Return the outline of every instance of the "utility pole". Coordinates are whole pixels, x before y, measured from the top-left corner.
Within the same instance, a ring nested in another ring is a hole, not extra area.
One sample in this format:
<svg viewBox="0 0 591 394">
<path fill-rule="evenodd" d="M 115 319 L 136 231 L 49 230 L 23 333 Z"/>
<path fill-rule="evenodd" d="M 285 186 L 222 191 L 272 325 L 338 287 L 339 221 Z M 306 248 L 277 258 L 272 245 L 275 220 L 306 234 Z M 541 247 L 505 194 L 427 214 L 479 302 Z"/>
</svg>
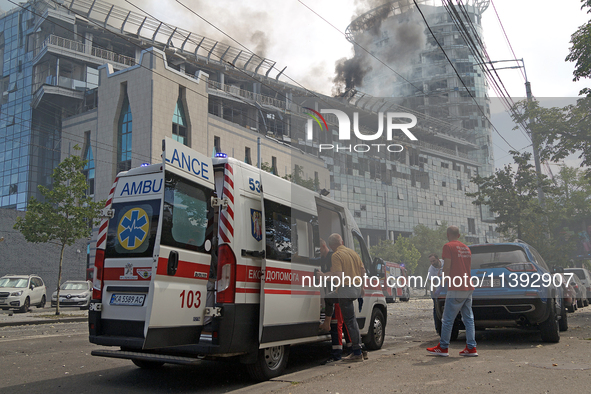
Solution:
<svg viewBox="0 0 591 394">
<path fill-rule="evenodd" d="M 537 177 L 537 181 L 538 199 L 541 207 L 545 208 L 545 195 L 541 183 L 542 176 L 540 159 L 539 156 L 539 148 L 538 137 L 531 131 L 531 125 L 533 122 L 530 117 L 527 133 L 532 141 L 532 147 Z M 528 80 L 523 58 L 521 59 L 517 59 L 496 61 L 484 62 L 487 64 L 506 62 L 521 62 L 522 65 L 498 68 L 495 68 L 496 70 L 507 69 L 523 68 L 525 80 L 526 95 L 528 104 L 533 103 L 533 96 L 531 90 L 531 85 Z M 482 63 L 476 65 L 482 65 Z"/>
<path fill-rule="evenodd" d="M 544 208 L 545 206 L 545 197 L 544 192 L 542 188 L 541 181 L 542 172 L 541 171 L 541 165 L 539 155 L 539 151 L 538 136 L 532 131 L 531 126 L 533 122 L 530 117 L 528 128 L 528 133 L 532 141 L 532 148 L 534 157 L 534 161 L 537 175 L 538 193 L 538 199 L 541 207 Z M 523 65 L 526 81 L 525 83 L 528 105 L 532 103 L 533 99 L 531 89 L 531 84 L 527 79 L 527 75 L 525 72 L 525 66 Z M 521 60 L 523 64 L 523 59 L 521 59 Z"/>
</svg>

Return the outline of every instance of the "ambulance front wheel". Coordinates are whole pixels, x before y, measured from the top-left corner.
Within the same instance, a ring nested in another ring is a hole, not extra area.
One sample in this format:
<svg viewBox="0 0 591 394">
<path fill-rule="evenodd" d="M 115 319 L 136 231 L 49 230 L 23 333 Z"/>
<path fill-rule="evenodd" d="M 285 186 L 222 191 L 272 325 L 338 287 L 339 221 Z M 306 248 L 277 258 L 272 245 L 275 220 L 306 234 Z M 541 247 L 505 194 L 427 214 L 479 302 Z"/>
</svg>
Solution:
<svg viewBox="0 0 591 394">
<path fill-rule="evenodd" d="M 369 331 L 367 335 L 364 339 L 364 343 L 368 350 L 377 350 L 381 348 L 383 344 L 385 336 L 385 319 L 383 314 L 381 310 L 375 307 L 371 317 Z"/>
<path fill-rule="evenodd" d="M 248 372 L 252 379 L 261 382 L 274 378 L 281 375 L 286 367 L 289 354 L 289 346 L 277 346 L 259 350 L 256 362 L 246 365 Z"/>
</svg>

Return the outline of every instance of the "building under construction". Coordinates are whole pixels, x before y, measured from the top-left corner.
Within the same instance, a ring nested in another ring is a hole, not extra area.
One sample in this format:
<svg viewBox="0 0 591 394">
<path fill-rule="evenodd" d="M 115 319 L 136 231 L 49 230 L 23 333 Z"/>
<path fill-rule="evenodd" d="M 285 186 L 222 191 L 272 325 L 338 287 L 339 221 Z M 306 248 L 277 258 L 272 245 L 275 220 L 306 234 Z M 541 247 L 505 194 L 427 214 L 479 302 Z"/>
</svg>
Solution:
<svg viewBox="0 0 591 394">
<path fill-rule="evenodd" d="M 83 156 L 89 161 L 86 170 L 90 192 L 98 201 L 105 198 L 117 172 L 146 163 L 159 163 L 162 137 L 169 136 L 207 155 L 218 151 L 253 164 L 260 160 L 268 170 L 318 189 L 326 189 L 352 211 L 369 244 L 400 235 L 410 235 L 418 223 L 433 228 L 443 223 L 457 224 L 470 242 L 488 242 L 497 236 L 465 193 L 476 189 L 470 177 L 491 172 L 490 126 L 462 90 L 457 77 L 429 42 L 409 60 L 405 80 L 378 71 L 365 74 L 364 85 L 345 90 L 343 97 L 330 97 L 281 81 L 284 68 L 271 60 L 125 8 L 99 0 L 30 0 L 0 18 L 0 52 L 3 56 L 0 143 L 0 206 L 24 210 L 29 197 L 37 196 L 37 184 L 49 184 L 52 169 L 79 144 Z M 328 131 L 312 130 L 313 138 L 308 137 L 309 109 L 321 110 L 331 108 L 358 112 L 361 133 L 370 135 L 378 128 L 378 112 L 412 113 L 418 121 L 412 132 L 419 140 L 413 141 L 398 133 L 390 142 L 402 145 L 402 151 L 319 151 L 320 144 L 338 144 L 338 121 L 327 114 Z M 473 59 L 441 7 L 418 1 L 433 22 L 436 36 L 440 36 L 481 108 L 489 114 L 485 80 L 473 68 Z M 416 10 L 407 2 L 398 1 L 369 12 L 355 20 L 348 29 L 350 39 L 374 49 L 397 38 L 388 36 L 388 25 L 415 18 Z M 484 1 L 466 7 L 478 29 Z M 373 91 L 371 83 L 387 77 L 393 92 Z M 257 158 L 257 141 L 260 137 L 261 158 Z M 386 15 L 378 25 L 375 14 Z"/>
</svg>

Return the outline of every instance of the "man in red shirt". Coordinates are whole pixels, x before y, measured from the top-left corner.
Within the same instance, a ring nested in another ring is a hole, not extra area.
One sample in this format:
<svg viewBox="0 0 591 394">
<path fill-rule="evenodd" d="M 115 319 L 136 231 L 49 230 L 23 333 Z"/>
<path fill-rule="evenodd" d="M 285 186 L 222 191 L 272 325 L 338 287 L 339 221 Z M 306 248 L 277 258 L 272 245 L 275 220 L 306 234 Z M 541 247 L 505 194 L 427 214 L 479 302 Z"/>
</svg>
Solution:
<svg viewBox="0 0 591 394">
<path fill-rule="evenodd" d="M 466 330 L 466 338 L 467 346 L 459 355 L 464 356 L 478 356 L 476 349 L 474 318 L 472 308 L 472 294 L 475 288 L 470 284 L 471 270 L 471 251 L 466 245 L 459 241 L 460 233 L 457 226 L 450 226 L 447 230 L 447 238 L 449 242 L 444 245 L 442 255 L 444 262 L 443 270 L 444 276 L 442 282 L 447 285 L 446 299 L 442 319 L 441 337 L 438 345 L 426 350 L 431 354 L 447 357 L 452 328 L 457 315 L 461 311 L 463 320 Z"/>
</svg>

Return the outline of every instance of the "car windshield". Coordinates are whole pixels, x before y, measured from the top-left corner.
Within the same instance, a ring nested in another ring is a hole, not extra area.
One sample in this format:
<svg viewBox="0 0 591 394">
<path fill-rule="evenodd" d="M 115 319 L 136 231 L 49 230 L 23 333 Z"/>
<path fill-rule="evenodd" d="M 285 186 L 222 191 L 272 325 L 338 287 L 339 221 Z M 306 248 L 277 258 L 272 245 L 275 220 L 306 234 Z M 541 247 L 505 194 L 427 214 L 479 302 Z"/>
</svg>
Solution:
<svg viewBox="0 0 591 394">
<path fill-rule="evenodd" d="M 28 283 L 28 278 L 1 278 L 0 281 L 0 288 L 26 288 Z"/>
<path fill-rule="evenodd" d="M 569 270 L 565 270 L 565 271 L 574 273 L 581 279 L 585 279 L 585 274 L 583 270 L 581 269 L 567 269 Z"/>
<path fill-rule="evenodd" d="M 64 283 L 61 287 L 62 290 L 87 290 L 90 288 L 89 287 L 87 283 L 74 283 L 70 282 L 68 283 Z"/>
<path fill-rule="evenodd" d="M 519 247 L 508 245 L 504 246 L 495 245 L 476 247 L 471 248 L 471 269 L 496 268 L 507 266 L 512 264 L 529 262 L 525 252 Z"/>
</svg>

